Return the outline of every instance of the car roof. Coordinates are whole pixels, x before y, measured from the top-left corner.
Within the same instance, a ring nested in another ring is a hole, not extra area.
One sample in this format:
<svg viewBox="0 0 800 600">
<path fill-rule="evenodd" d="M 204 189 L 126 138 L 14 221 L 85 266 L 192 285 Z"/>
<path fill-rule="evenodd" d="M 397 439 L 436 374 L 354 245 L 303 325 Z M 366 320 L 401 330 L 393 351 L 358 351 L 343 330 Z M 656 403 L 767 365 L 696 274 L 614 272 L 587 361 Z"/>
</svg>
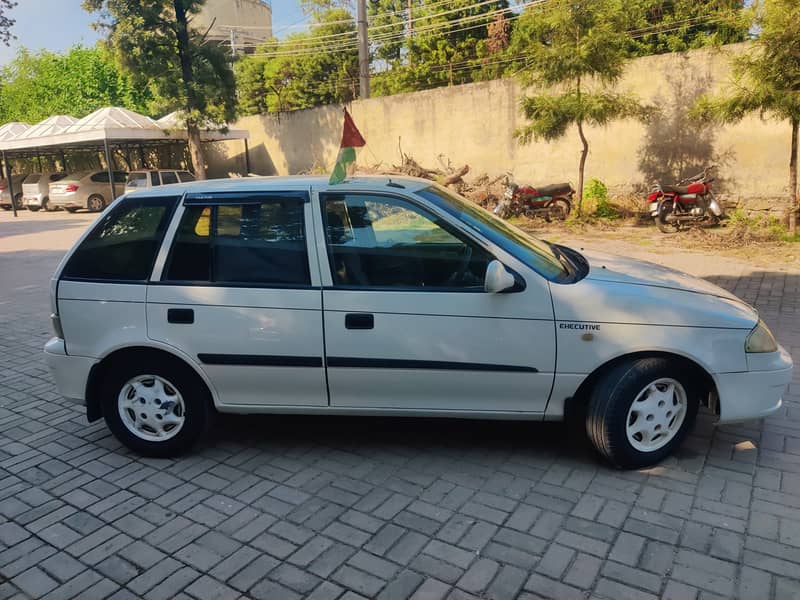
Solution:
<svg viewBox="0 0 800 600">
<path fill-rule="evenodd" d="M 341 193 L 351 191 L 392 191 L 393 187 L 414 191 L 430 186 L 433 181 L 405 176 L 361 176 L 350 178 L 339 184 L 329 185 L 329 176 L 269 176 L 267 177 L 249 177 L 207 180 L 165 185 L 152 188 L 142 188 L 125 195 L 129 197 L 154 197 L 163 196 L 165 191 L 203 193 L 286 191 L 308 190 L 337 192 Z"/>
</svg>

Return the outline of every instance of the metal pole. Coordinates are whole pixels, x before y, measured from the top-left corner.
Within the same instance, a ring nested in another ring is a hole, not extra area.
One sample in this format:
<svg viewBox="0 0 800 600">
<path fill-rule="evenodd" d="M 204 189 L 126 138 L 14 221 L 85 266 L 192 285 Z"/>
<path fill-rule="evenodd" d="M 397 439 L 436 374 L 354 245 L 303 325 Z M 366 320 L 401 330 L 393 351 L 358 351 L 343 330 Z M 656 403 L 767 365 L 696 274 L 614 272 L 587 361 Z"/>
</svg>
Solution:
<svg viewBox="0 0 800 600">
<path fill-rule="evenodd" d="M 249 146 L 248 141 L 245 137 L 244 142 L 245 154 L 246 176 L 251 173 L 251 165 L 249 151 Z"/>
<path fill-rule="evenodd" d="M 2 151 L 2 156 L 3 164 L 5 168 L 6 177 L 13 211 L 13 216 L 17 218 L 17 208 L 16 203 L 14 199 L 14 193 L 11 170 L 11 167 L 7 159 L 5 151 Z"/>
<path fill-rule="evenodd" d="M 111 195 L 112 201 L 116 199 L 114 184 L 114 172 L 111 153 L 107 139 L 104 139 L 104 147 L 105 157 L 107 165 L 107 170 L 109 175 L 110 181 L 110 185 Z"/>
<path fill-rule="evenodd" d="M 358 43 L 359 65 L 360 98 L 365 99 L 370 97 L 369 49 L 368 42 L 366 0 L 358 0 L 358 8 L 357 12 L 358 26 Z"/>
<path fill-rule="evenodd" d="M 42 171 L 42 167 L 41 156 L 38 151 L 37 154 L 37 161 L 38 167 L 40 174 Z"/>
<path fill-rule="evenodd" d="M 143 169 L 147 169 L 148 167 L 147 161 L 145 156 L 144 149 L 142 144 L 139 144 L 139 152 L 141 163 L 141 165 Z"/>
<path fill-rule="evenodd" d="M 67 173 L 68 171 L 67 169 L 66 158 L 65 154 L 63 150 L 60 151 L 62 166 L 63 172 Z"/>
</svg>

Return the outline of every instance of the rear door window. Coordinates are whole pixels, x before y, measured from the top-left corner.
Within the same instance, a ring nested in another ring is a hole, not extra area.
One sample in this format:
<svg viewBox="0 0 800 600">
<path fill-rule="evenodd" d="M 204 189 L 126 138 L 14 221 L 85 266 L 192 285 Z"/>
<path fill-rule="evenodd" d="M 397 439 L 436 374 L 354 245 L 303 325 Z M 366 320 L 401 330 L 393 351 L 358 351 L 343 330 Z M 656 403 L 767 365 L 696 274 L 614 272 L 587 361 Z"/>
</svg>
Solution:
<svg viewBox="0 0 800 600">
<path fill-rule="evenodd" d="M 291 198 L 278 198 L 244 204 L 226 204 L 217 206 L 187 205 L 178 229 L 165 269 L 164 280 L 171 282 L 202 283 L 220 285 L 231 284 L 265 286 L 309 286 L 310 279 L 302 199 Z"/>
<path fill-rule="evenodd" d="M 136 282 L 148 280 L 170 218 L 180 198 L 173 197 L 125 199 L 111 211 L 104 215 L 70 258 L 62 274 L 63 279 Z"/>
<path fill-rule="evenodd" d="M 191 182 L 196 180 L 195 178 L 190 172 L 186 171 L 178 171 L 178 175 L 180 179 L 181 182 Z"/>
<path fill-rule="evenodd" d="M 158 171 L 152 171 L 150 172 L 151 184 L 153 186 L 160 186 L 161 184 L 161 180 L 160 175 Z"/>
</svg>

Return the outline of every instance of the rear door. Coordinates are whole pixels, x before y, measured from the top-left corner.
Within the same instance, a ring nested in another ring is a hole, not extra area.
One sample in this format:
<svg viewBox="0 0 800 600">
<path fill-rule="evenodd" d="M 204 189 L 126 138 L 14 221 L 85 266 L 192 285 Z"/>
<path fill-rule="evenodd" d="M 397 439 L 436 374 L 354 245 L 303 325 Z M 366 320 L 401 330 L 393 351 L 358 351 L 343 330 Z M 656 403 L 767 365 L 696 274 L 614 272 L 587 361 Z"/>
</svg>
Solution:
<svg viewBox="0 0 800 600">
<path fill-rule="evenodd" d="M 148 336 L 186 352 L 200 364 L 217 390 L 220 402 L 229 406 L 290 405 L 322 406 L 328 404 L 323 361 L 322 307 L 316 254 L 309 254 L 310 206 L 307 192 L 291 191 L 276 193 L 234 193 L 187 196 L 176 219 L 170 247 L 162 250 L 147 297 Z"/>
</svg>

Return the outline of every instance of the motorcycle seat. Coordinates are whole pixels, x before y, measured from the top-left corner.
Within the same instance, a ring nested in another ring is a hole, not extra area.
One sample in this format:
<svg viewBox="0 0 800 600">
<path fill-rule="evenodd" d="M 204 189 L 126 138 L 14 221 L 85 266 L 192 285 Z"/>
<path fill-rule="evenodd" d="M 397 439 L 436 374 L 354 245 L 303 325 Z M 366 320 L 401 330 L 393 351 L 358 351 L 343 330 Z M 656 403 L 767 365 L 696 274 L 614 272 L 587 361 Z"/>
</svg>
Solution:
<svg viewBox="0 0 800 600">
<path fill-rule="evenodd" d="M 684 186 L 670 185 L 662 185 L 662 190 L 665 192 L 669 192 L 679 194 L 689 194 L 689 188 Z"/>
<path fill-rule="evenodd" d="M 561 183 L 538 187 L 536 189 L 540 196 L 555 196 L 559 195 L 566 194 L 572 191 L 572 187 L 570 183 Z"/>
</svg>

